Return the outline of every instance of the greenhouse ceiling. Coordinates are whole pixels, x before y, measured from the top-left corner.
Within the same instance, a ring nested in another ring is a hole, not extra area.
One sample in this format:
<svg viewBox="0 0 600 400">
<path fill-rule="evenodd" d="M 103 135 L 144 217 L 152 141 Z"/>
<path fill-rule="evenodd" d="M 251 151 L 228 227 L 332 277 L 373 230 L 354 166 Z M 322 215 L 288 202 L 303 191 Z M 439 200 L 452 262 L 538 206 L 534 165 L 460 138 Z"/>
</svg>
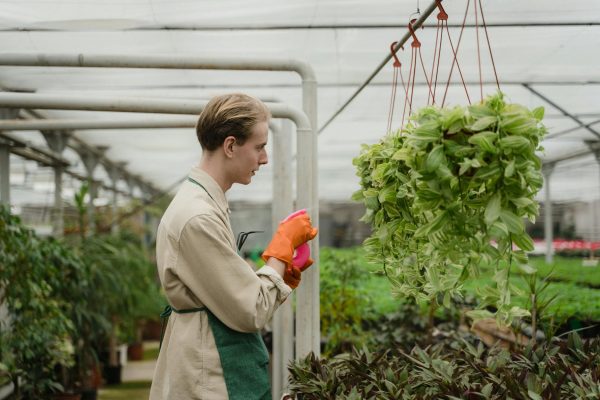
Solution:
<svg viewBox="0 0 600 400">
<path fill-rule="evenodd" d="M 0 0 L 0 53 L 46 53 L 135 56 L 166 55 L 175 58 L 194 56 L 207 58 L 238 57 L 301 60 L 313 66 L 318 84 L 318 127 L 322 128 L 390 54 L 390 44 L 406 35 L 409 19 L 419 17 L 431 2 L 410 0 L 280 1 L 35 0 Z M 472 101 L 480 101 L 480 81 L 477 45 L 479 39 L 483 95 L 496 93 L 497 88 L 484 30 L 473 12 L 475 4 L 482 7 L 500 87 L 509 100 L 531 108 L 545 106 L 548 133 L 541 156 L 547 163 L 577 153 L 581 155 L 556 164 L 551 180 L 551 196 L 558 201 L 600 199 L 600 169 L 586 142 L 600 139 L 600 3 L 596 0 L 569 2 L 554 0 L 484 0 L 470 3 L 458 58 Z M 0 66 L 0 86 L 3 91 L 63 96 L 203 100 L 224 92 L 243 91 L 266 100 L 303 108 L 299 75 L 289 72 L 133 69 Z M 386 133 L 393 73 L 391 60 L 337 117 L 320 130 L 318 146 L 319 198 L 341 202 L 359 187 L 352 163 L 362 143 L 374 143 Z M 105 156 L 115 162 L 126 162 L 127 169 L 161 190 L 172 190 L 201 156 L 193 128 L 75 130 L 75 137 L 91 145 L 108 146 Z M 11 155 L 12 203 L 52 204 L 53 172 Z M 269 164 L 258 173 L 252 185 L 235 187 L 228 193 L 230 200 L 269 201 L 272 196 L 272 170 Z M 114 120 L 121 119 L 160 119 L 174 116 L 90 111 L 38 110 L 36 115 L 50 118 Z M 422 43 L 421 52 L 427 72 L 432 68 L 436 36 L 437 10 L 415 34 Z M 448 14 L 449 35 L 457 44 L 468 0 L 446 0 L 441 3 Z M 454 70 L 445 105 L 465 105 L 469 104 L 458 75 Z M 440 55 L 439 91 L 445 87 L 452 59 L 447 39 Z M 426 105 L 428 91 L 422 71 L 417 70 L 413 107 Z M 39 131 L 4 132 L 41 147 L 46 145 Z M 392 127 L 398 129 L 404 104 L 404 89 L 399 85 Z M 406 78 L 411 55 L 410 39 L 398 54 Z M 84 167 L 75 152 L 67 149 L 64 156 L 72 162 L 72 169 L 84 175 Z M 108 181 L 107 172 L 97 167 L 94 178 Z M 68 199 L 77 183 L 68 181 L 64 195 Z"/>
</svg>

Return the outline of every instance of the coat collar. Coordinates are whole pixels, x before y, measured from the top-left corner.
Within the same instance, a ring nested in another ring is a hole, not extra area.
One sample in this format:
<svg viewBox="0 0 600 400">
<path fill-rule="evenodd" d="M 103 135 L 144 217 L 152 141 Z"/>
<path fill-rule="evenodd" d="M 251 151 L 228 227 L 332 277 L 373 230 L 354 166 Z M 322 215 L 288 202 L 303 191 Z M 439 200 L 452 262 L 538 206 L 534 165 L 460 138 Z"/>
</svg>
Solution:
<svg viewBox="0 0 600 400">
<path fill-rule="evenodd" d="M 189 177 L 201 184 L 206 190 L 211 198 L 215 201 L 217 205 L 224 213 L 229 214 L 230 210 L 228 204 L 228 202 L 223 191 L 216 181 L 206 172 L 202 170 L 199 166 L 194 166 L 190 172 Z"/>
</svg>

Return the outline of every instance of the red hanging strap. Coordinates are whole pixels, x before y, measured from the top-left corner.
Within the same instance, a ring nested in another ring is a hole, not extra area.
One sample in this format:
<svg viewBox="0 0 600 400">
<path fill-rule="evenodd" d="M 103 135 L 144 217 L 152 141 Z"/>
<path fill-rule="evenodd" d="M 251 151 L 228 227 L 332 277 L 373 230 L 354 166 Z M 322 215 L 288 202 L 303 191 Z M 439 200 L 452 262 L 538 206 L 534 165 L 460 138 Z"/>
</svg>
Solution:
<svg viewBox="0 0 600 400">
<path fill-rule="evenodd" d="M 435 104 L 435 99 L 437 88 L 437 84 L 439 73 L 439 69 L 441 57 L 441 50 L 443 46 L 443 33 L 444 21 L 448 21 L 448 15 L 441 4 L 441 0 L 436 0 L 436 4 L 439 10 L 437 17 L 436 42 L 435 43 L 431 74 L 430 75 L 432 82 L 433 88 L 433 92 L 428 97 L 428 104 L 430 104 L 430 98 L 431 100 L 431 105 Z"/>
<path fill-rule="evenodd" d="M 458 62 L 458 54 L 461 42 L 463 35 L 469 8 L 470 0 L 468 0 L 466 8 L 456 49 L 454 47 L 450 34 L 447 19 L 445 22 L 446 30 L 453 54 L 453 60 L 446 85 L 442 102 L 441 106 L 444 106 L 450 83 L 454 68 L 455 64 L 459 71 L 461 79 L 469 104 L 471 104 L 471 102 L 467 87 L 464 78 L 462 71 Z"/>
<path fill-rule="evenodd" d="M 398 42 L 393 42 L 390 47 L 391 54 L 394 60 L 393 67 L 392 92 L 390 102 L 388 118 L 387 132 L 390 133 L 392 128 L 394 109 L 395 109 L 398 75 L 400 75 L 401 80 L 404 91 L 406 93 L 406 88 L 402 74 L 401 67 L 402 65 L 396 54 L 395 49 Z M 402 45 L 400 48 L 403 49 Z"/>
<path fill-rule="evenodd" d="M 485 33 L 491 61 L 494 73 L 497 86 L 498 90 L 500 90 L 499 80 L 498 77 L 492 52 L 492 50 L 485 20 L 483 10 L 481 3 L 481 0 L 479 0 L 479 6 L 481 14 L 481 16 Z"/>
<path fill-rule="evenodd" d="M 408 85 L 410 92 L 407 90 L 405 97 L 405 100 L 401 126 L 404 127 L 404 122 L 406 118 L 406 111 L 408 107 L 408 118 L 412 113 L 412 109 L 414 93 L 414 88 L 416 79 L 417 61 L 417 55 L 419 56 L 423 71 L 430 93 L 431 95 L 431 85 L 426 72 L 420 49 L 421 48 L 421 44 L 416 35 L 413 25 L 416 21 L 416 19 L 411 19 L 408 25 L 409 32 L 413 39 L 411 46 L 411 61 L 409 69 Z"/>
</svg>

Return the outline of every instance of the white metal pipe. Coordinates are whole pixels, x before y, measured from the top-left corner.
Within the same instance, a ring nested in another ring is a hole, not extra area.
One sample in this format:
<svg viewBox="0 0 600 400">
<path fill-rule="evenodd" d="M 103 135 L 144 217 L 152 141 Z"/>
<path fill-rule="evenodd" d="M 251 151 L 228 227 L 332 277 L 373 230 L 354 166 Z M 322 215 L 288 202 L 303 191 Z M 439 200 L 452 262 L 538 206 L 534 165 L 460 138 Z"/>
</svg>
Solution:
<svg viewBox="0 0 600 400">
<path fill-rule="evenodd" d="M 310 243 L 311 255 L 316 263 L 303 273 L 302 283 L 296 291 L 297 299 L 296 326 L 301 328 L 296 330 L 296 358 L 306 357 L 311 351 L 320 356 L 320 331 L 319 278 L 320 274 L 319 267 L 319 235 Z M 318 139 L 316 135 L 298 137 L 297 160 L 297 209 L 307 208 L 314 226 L 319 226 L 317 146 Z M 303 86 L 303 108 L 311 120 L 311 127 L 316 133 L 317 115 L 316 90 L 316 82 L 305 82 Z"/>
<path fill-rule="evenodd" d="M 192 117 L 182 116 L 178 118 L 168 118 L 157 120 L 138 119 L 115 120 L 83 119 L 46 119 L 24 120 L 0 120 L 0 131 L 37 130 L 74 130 L 115 129 L 145 129 L 168 128 L 187 128 L 194 127 L 198 117 Z"/>
<path fill-rule="evenodd" d="M 553 220 L 551 199 L 550 186 L 550 178 L 554 168 L 554 165 L 548 165 L 543 168 L 545 198 L 544 211 L 544 232 L 546 249 L 545 260 L 547 264 L 552 264 L 553 260 Z"/>
<path fill-rule="evenodd" d="M 169 114 L 198 115 L 206 105 L 208 101 L 145 98 L 107 97 L 90 99 L 86 96 L 75 96 L 2 92 L 0 96 L 0 107 L 15 108 L 38 109 L 75 110 L 93 111 L 124 112 Z M 270 110 L 274 118 L 287 118 L 293 120 L 300 130 L 310 134 L 311 125 L 309 119 L 303 111 L 288 105 L 276 103 L 265 103 Z M 299 152 L 308 152 L 309 148 L 299 149 Z"/>
<path fill-rule="evenodd" d="M 64 54 L 0 53 L 0 65 L 7 66 L 34 66 L 57 67 L 85 67 L 118 68 L 165 69 L 182 69 L 241 70 L 286 71 L 298 73 L 303 80 L 316 81 L 316 77 L 312 68 L 308 63 L 302 61 L 290 59 L 244 58 L 230 57 L 231 58 L 212 57 L 183 56 L 179 54 L 167 55 L 151 55 L 135 56 L 124 54 Z"/>
<path fill-rule="evenodd" d="M 293 211 L 293 183 L 291 167 L 292 153 L 291 148 L 292 132 L 293 126 L 289 120 L 281 120 L 283 126 L 279 127 L 273 123 L 273 150 L 272 154 L 273 174 L 273 192 L 272 225 L 273 233 L 277 229 L 278 223 Z M 292 298 L 288 298 L 274 314 L 273 323 L 273 354 L 272 399 L 280 399 L 287 385 L 288 375 L 287 364 L 294 359 L 293 344 L 293 321 Z"/>
</svg>

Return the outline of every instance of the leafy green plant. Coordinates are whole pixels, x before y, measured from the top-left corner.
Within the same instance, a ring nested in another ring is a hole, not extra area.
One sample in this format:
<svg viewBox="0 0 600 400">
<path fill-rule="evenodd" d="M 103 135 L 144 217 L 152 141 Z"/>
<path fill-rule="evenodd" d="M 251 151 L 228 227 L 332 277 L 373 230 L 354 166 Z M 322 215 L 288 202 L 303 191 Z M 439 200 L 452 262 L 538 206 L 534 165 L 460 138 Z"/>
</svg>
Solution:
<svg viewBox="0 0 600 400">
<path fill-rule="evenodd" d="M 424 346 L 444 339 L 450 334 L 458 330 L 460 322 L 459 309 L 454 307 L 450 309 L 439 309 L 435 316 L 436 335 L 430 338 L 430 322 L 426 310 L 411 302 L 401 303 L 395 312 L 385 314 L 374 319 L 366 319 L 363 323 L 365 333 L 368 341 L 364 342 L 371 348 L 382 349 L 397 348 L 408 352 L 416 345 Z"/>
<path fill-rule="evenodd" d="M 117 366 L 116 347 L 118 341 L 135 341 L 136 329 L 138 324 L 141 320 L 159 315 L 164 305 L 164 298 L 160 292 L 155 277 L 155 266 L 149 262 L 136 238 L 124 232 L 120 235 L 114 236 L 96 236 L 87 238 L 83 241 L 79 250 L 86 260 L 93 272 L 92 277 L 98 298 L 99 310 L 110 323 L 110 331 L 108 335 L 111 356 L 109 362 L 111 366 Z"/>
<path fill-rule="evenodd" d="M 596 289 L 592 289 L 567 282 L 557 282 L 551 281 L 545 290 L 545 296 L 550 296 L 558 295 L 555 301 L 549 304 L 546 309 L 546 314 L 554 317 L 557 323 L 572 317 L 584 320 L 596 321 L 600 321 L 600 291 Z M 527 283 L 523 280 L 522 276 L 515 275 L 511 275 L 509 282 L 513 290 L 516 294 L 512 296 L 511 300 L 513 304 L 522 308 L 529 308 L 527 295 L 523 295 L 527 292 Z M 492 273 L 485 272 L 477 278 L 472 279 L 463 285 L 463 292 L 476 298 L 481 287 L 489 286 L 494 284 Z"/>
<path fill-rule="evenodd" d="M 11 215 L 6 208 L 0 209 L 0 303 L 6 304 L 9 318 L 0 324 L 0 384 L 12 381 L 15 386 L 15 399 L 28 398 L 47 398 L 53 391 L 75 391 L 85 386 L 98 362 L 96 350 L 110 335 L 120 331 L 128 338 L 133 336 L 137 321 L 159 314 L 164 302 L 154 275 L 155 268 L 147 259 L 140 245 L 124 234 L 120 237 L 96 237 L 85 239 L 74 248 L 53 239 L 43 239 L 22 225 L 18 217 Z"/>
<path fill-rule="evenodd" d="M 362 279 L 366 272 L 364 268 L 352 254 L 347 252 L 341 252 L 331 249 L 324 249 L 321 254 L 321 286 L 320 290 L 321 332 L 327 340 L 325 351 L 328 355 L 348 350 L 354 345 L 361 343 L 365 339 L 362 327 L 362 322 L 366 311 L 370 304 L 367 294 L 361 286 Z"/>
<path fill-rule="evenodd" d="M 537 339 L 537 332 L 538 326 L 541 322 L 545 328 L 546 337 L 553 337 L 557 327 L 555 321 L 554 316 L 547 312 L 551 304 L 555 302 L 559 295 L 556 293 L 552 295 L 547 295 L 547 290 L 551 282 L 550 281 L 551 274 L 547 275 L 543 278 L 539 280 L 537 272 L 524 277 L 527 287 L 525 294 L 527 298 L 526 308 L 530 310 L 531 334 L 531 339 L 534 343 Z"/>
<path fill-rule="evenodd" d="M 582 266 L 582 258 L 555 257 L 553 264 L 547 265 L 543 257 L 531 257 L 530 263 L 538 272 L 539 276 L 546 276 L 552 273 L 552 275 L 549 279 L 554 282 L 571 282 L 592 288 L 600 289 L 600 268 L 596 267 L 586 267 Z"/>
<path fill-rule="evenodd" d="M 423 349 L 416 347 L 409 353 L 394 349 L 370 352 L 365 348 L 330 359 L 318 359 L 312 354 L 290 365 L 290 389 L 298 399 L 312 400 L 323 399 L 418 399 L 422 400 L 445 399 L 529 399 L 598 398 L 600 394 L 600 341 L 596 339 L 584 342 L 575 334 L 571 334 L 568 339 L 525 348 L 523 352 L 514 354 L 497 347 L 489 349 L 472 338 L 456 338 L 450 342 L 441 342 Z"/>
<path fill-rule="evenodd" d="M 541 162 L 535 153 L 545 132 L 542 124 L 543 108 L 529 110 L 519 105 L 506 103 L 499 93 L 476 105 L 446 109 L 427 107 L 416 113 L 402 132 L 386 136 L 377 144 L 363 147 L 361 153 L 354 161 L 362 188 L 354 194 L 353 199 L 363 202 L 367 208 L 363 220 L 372 225 L 374 234 L 363 243 L 370 259 L 382 264 L 398 295 L 415 298 L 418 302 L 432 304 L 432 315 L 438 304 L 449 306 L 453 297 L 460 297 L 462 283 L 479 274 L 482 265 L 492 265 L 496 270 L 494 276 L 495 285 L 481 289 L 482 308 L 492 304 L 497 311 L 496 317 L 505 324 L 517 317 L 527 315 L 526 311 L 512 305 L 509 284 L 510 269 L 500 265 L 503 260 L 510 266 L 514 260 L 524 266 L 528 262 L 526 251 L 533 250 L 533 242 L 524 229 L 523 216 L 533 221 L 539 210 L 534 197 L 542 185 Z M 486 309 L 471 313 L 477 318 L 491 315 Z M 513 250 L 513 243 L 520 249 Z"/>
<path fill-rule="evenodd" d="M 0 290 L 0 303 L 7 305 L 8 317 L 0 326 L 0 377 L 13 382 L 15 389 L 13 398 L 42 398 L 50 392 L 63 390 L 56 367 L 68 368 L 74 366 L 73 356 L 74 350 L 71 338 L 75 331 L 75 323 L 68 317 L 75 307 L 56 291 L 63 278 L 65 263 L 55 263 L 51 256 L 63 250 L 57 242 L 39 239 L 33 231 L 22 226 L 18 217 L 11 215 L 7 208 L 0 206 Z"/>
</svg>

